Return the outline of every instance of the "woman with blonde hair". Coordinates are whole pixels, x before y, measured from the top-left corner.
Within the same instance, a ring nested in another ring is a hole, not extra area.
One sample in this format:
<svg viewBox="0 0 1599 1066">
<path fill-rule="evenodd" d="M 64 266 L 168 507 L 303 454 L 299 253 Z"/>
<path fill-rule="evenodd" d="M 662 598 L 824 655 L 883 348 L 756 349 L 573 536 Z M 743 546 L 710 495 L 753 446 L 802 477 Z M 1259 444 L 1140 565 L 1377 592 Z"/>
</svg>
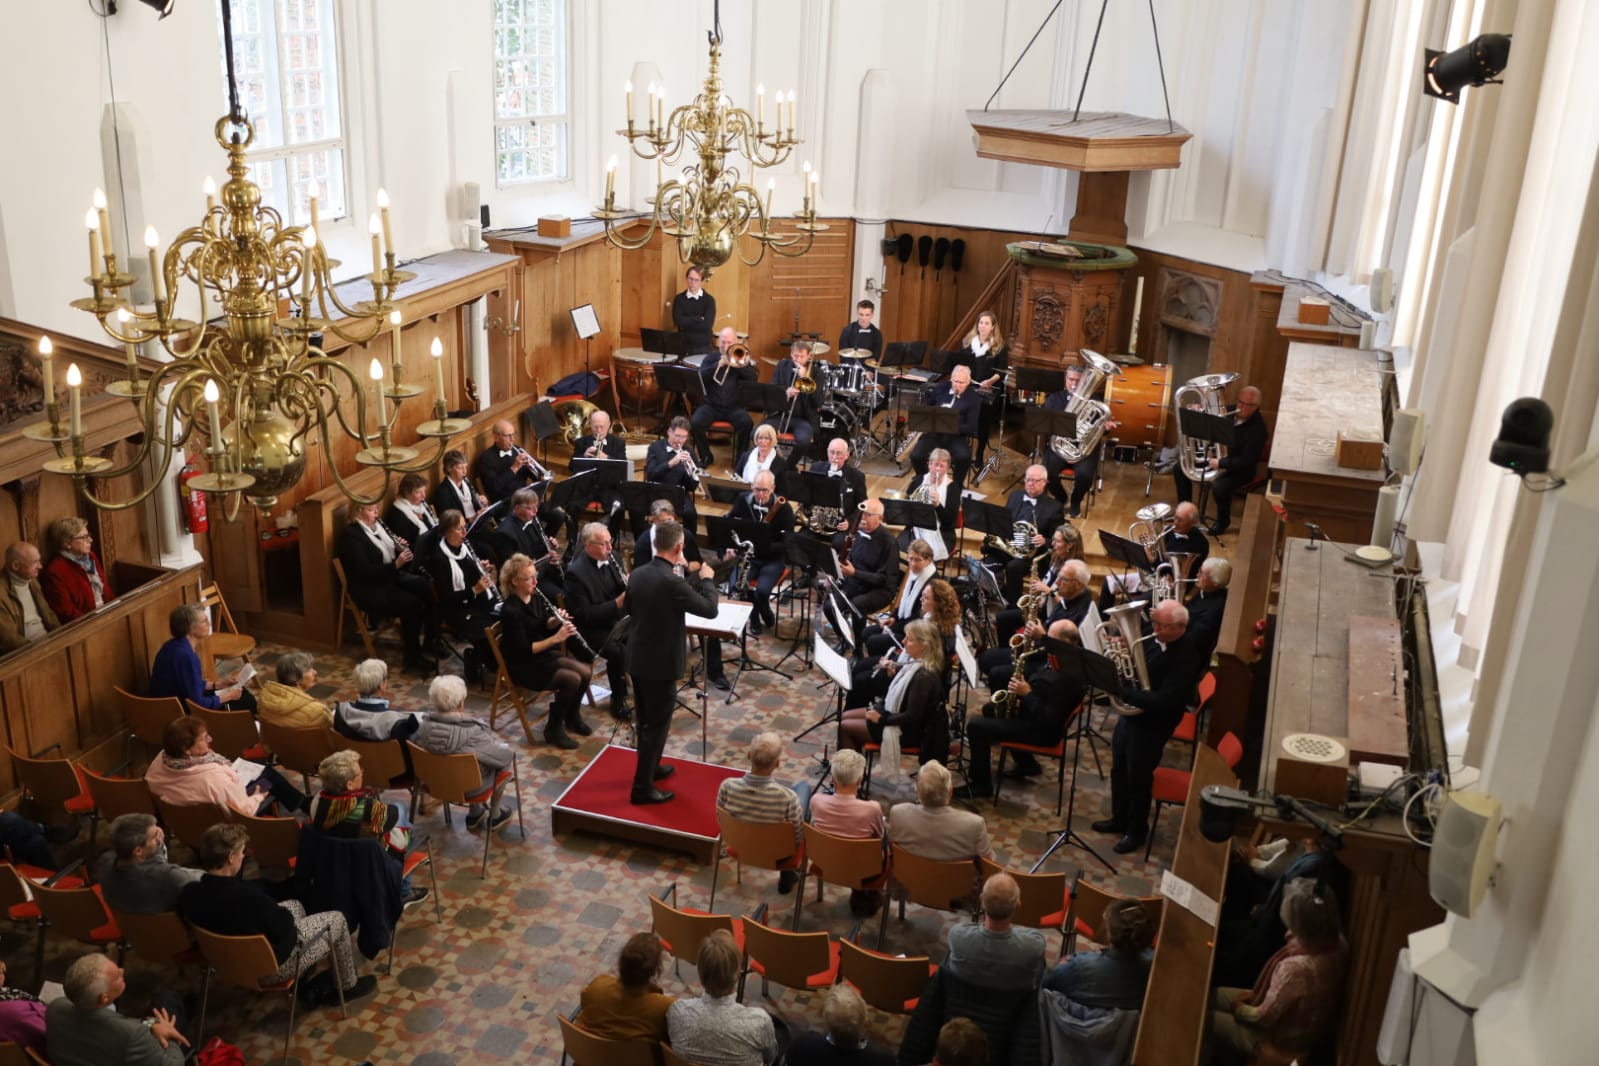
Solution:
<svg viewBox="0 0 1599 1066">
<path fill-rule="evenodd" d="M 116 597 L 102 563 L 92 547 L 93 538 L 84 519 L 76 516 L 67 516 L 54 520 L 47 529 L 46 542 L 53 555 L 42 571 L 39 579 L 47 602 L 62 623 L 90 613 Z"/>
<path fill-rule="evenodd" d="M 885 726 L 898 726 L 907 746 L 920 746 L 924 761 L 939 758 L 946 754 L 927 741 L 930 734 L 948 735 L 939 710 L 945 695 L 943 642 L 938 627 L 926 619 L 919 619 L 906 625 L 903 653 L 895 660 L 885 659 L 880 664 L 891 679 L 881 706 L 854 708 L 844 712 L 839 729 L 838 746 L 860 751 L 868 740 L 881 745 Z"/>
<path fill-rule="evenodd" d="M 545 741 L 566 751 L 579 747 L 568 731 L 587 737 L 594 732 L 581 716 L 581 701 L 591 680 L 591 667 L 569 654 L 565 643 L 578 634 L 575 625 L 566 617 L 553 611 L 553 604 L 537 593 L 539 581 L 534 560 L 520 552 L 507 559 L 500 572 L 505 601 L 500 614 L 502 628 L 501 651 L 512 680 L 527 690 L 555 692 L 545 731 Z"/>
<path fill-rule="evenodd" d="M 973 387 L 984 390 L 984 402 L 980 414 L 976 461 L 981 464 L 999 405 L 990 401 L 994 395 L 989 390 L 1001 387 L 1008 367 L 1008 356 L 995 313 L 986 309 L 979 314 L 973 329 L 965 339 L 957 361 L 970 365 Z"/>
</svg>

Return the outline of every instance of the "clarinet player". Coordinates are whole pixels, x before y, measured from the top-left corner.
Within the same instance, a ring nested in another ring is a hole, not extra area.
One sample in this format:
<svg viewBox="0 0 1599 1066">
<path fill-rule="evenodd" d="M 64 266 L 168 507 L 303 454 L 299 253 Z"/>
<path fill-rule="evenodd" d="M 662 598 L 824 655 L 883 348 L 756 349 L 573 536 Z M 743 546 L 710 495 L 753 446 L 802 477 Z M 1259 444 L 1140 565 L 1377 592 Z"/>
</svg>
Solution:
<svg viewBox="0 0 1599 1066">
<path fill-rule="evenodd" d="M 575 657 L 567 647 L 568 640 L 581 640 L 572 618 L 557 610 L 540 589 L 536 565 L 532 559 L 520 553 L 512 555 L 502 568 L 501 579 L 504 601 L 501 613 L 503 639 L 502 650 L 512 681 L 532 691 L 554 691 L 554 695 L 545 728 L 545 742 L 559 749 L 574 750 L 580 745 L 571 735 L 590 736 L 594 730 L 581 717 L 581 701 L 591 678 L 590 668 Z"/>
</svg>

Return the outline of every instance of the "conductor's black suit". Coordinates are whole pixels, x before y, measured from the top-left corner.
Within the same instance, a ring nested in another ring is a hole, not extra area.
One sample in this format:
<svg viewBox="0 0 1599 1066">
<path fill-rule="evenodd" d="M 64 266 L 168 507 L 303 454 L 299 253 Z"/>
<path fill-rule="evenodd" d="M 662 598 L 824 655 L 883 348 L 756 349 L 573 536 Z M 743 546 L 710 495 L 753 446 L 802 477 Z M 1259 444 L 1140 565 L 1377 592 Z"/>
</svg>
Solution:
<svg viewBox="0 0 1599 1066">
<path fill-rule="evenodd" d="M 656 773 L 669 731 L 677 684 L 686 672 L 684 645 L 686 614 L 712 619 L 717 615 L 718 597 L 710 572 L 702 570 L 697 580 L 677 576 L 668 560 L 658 557 L 631 572 L 625 604 L 635 633 L 649 635 L 649 639 L 630 639 L 627 650 L 627 671 L 632 681 L 637 712 L 638 755 L 631 797 L 636 802 L 651 795 Z"/>
</svg>

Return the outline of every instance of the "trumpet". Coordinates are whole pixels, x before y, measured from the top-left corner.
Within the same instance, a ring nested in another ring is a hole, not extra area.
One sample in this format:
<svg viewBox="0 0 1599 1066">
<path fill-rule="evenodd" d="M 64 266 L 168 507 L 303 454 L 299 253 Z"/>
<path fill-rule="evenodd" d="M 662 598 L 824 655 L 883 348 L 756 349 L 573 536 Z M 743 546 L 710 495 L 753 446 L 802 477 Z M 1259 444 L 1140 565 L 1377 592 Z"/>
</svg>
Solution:
<svg viewBox="0 0 1599 1066">
<path fill-rule="evenodd" d="M 535 586 L 533 591 L 550 614 L 563 623 L 572 623 L 576 631 L 575 625 L 567 612 L 555 606 L 542 591 Z M 583 637 L 580 632 L 575 631 L 570 639 L 575 639 L 586 655 L 593 659 L 597 657 L 593 649 Z"/>
<path fill-rule="evenodd" d="M 717 368 L 713 375 L 713 379 L 716 385 L 720 386 L 725 383 L 730 369 L 741 369 L 751 366 L 754 360 L 747 345 L 740 343 L 736 343 L 728 348 L 722 355 Z"/>
<path fill-rule="evenodd" d="M 535 480 L 540 481 L 552 480 L 553 476 L 550 471 L 520 445 L 512 445 L 515 455 L 525 460 L 528 469 L 533 473 Z"/>
<path fill-rule="evenodd" d="M 592 458 L 600 457 L 604 455 L 605 447 L 605 435 L 600 436 L 596 436 L 590 446 L 585 453 L 585 457 Z"/>
<path fill-rule="evenodd" d="M 672 449 L 680 458 L 680 463 L 693 480 L 698 481 L 702 478 L 703 473 L 694 460 L 690 452 L 685 449 Z"/>
</svg>

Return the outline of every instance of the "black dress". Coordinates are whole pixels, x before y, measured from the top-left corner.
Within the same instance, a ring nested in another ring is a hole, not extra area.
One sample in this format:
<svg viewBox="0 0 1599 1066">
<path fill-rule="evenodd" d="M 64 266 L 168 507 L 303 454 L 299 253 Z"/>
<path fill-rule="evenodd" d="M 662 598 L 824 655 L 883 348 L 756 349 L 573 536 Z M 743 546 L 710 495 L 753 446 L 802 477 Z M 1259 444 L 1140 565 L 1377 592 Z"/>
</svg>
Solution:
<svg viewBox="0 0 1599 1066">
<path fill-rule="evenodd" d="M 531 649 L 533 642 L 548 639 L 555 631 L 549 624 L 551 616 L 536 595 L 525 602 L 512 595 L 501 608 L 501 651 L 512 680 L 522 687 L 536 691 L 550 689 L 561 655 L 558 645 L 535 654 Z"/>
</svg>

